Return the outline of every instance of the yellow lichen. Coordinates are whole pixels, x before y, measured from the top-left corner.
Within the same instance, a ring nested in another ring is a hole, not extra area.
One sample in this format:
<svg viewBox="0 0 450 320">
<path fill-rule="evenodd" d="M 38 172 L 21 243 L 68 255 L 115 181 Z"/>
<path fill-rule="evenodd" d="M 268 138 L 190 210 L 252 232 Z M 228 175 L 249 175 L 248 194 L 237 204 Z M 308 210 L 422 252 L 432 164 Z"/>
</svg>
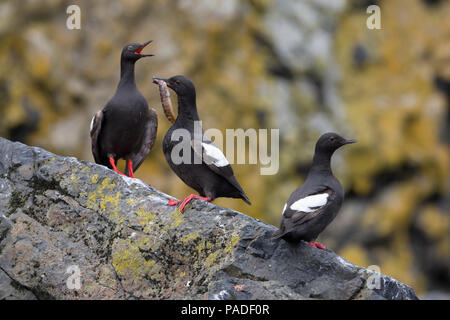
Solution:
<svg viewBox="0 0 450 320">
<path fill-rule="evenodd" d="M 121 192 L 117 192 L 114 194 L 109 193 L 105 195 L 104 192 L 106 190 L 110 192 L 115 188 L 115 184 L 110 182 L 110 178 L 105 178 L 95 191 L 89 193 L 86 206 L 90 209 L 98 211 L 102 213 L 107 213 L 112 220 L 117 223 L 121 223 L 126 219 L 126 215 L 121 212 L 119 206 Z"/>
<path fill-rule="evenodd" d="M 132 205 L 130 206 L 134 206 L 137 202 L 137 201 L 138 200 L 134 199 L 127 198 L 126 200 L 127 204 Z"/>
<path fill-rule="evenodd" d="M 194 240 L 198 238 L 199 234 L 199 231 L 196 232 L 191 234 L 188 234 L 182 237 L 181 240 L 184 243 L 182 244 L 187 244 L 189 242 Z"/>
<path fill-rule="evenodd" d="M 155 219 L 156 215 L 148 211 L 147 211 L 142 207 L 138 209 L 136 213 L 138 217 L 138 223 L 143 226 L 145 226 L 147 225 Z"/>
<path fill-rule="evenodd" d="M 178 227 L 184 219 L 184 216 L 179 209 L 178 207 L 173 213 L 171 216 L 172 222 L 170 225 L 170 229 L 172 229 Z"/>
<path fill-rule="evenodd" d="M 197 249 L 198 255 L 200 255 L 205 248 L 206 247 L 205 245 L 205 241 L 202 241 L 198 244 Z"/>
<path fill-rule="evenodd" d="M 234 235 L 228 243 L 225 249 L 223 250 L 227 253 L 231 251 L 236 246 L 239 241 L 239 237 L 238 235 Z"/>
<path fill-rule="evenodd" d="M 147 260 L 143 257 L 136 244 L 129 240 L 121 240 L 115 247 L 112 254 L 112 264 L 119 276 L 125 277 L 131 275 L 135 281 L 147 276 L 151 278 L 157 277 L 161 269 L 160 265 L 153 260 Z"/>
<path fill-rule="evenodd" d="M 71 174 L 70 178 L 73 183 L 79 183 L 80 181 L 79 176 L 78 178 L 76 174 Z"/>
<path fill-rule="evenodd" d="M 99 176 L 98 174 L 94 174 L 91 179 L 91 182 L 95 184 L 98 182 Z"/>
<path fill-rule="evenodd" d="M 216 250 L 216 251 L 212 253 L 209 255 L 208 256 L 205 260 L 205 264 L 207 267 L 211 267 L 212 265 L 215 261 L 216 260 L 219 253 L 219 250 Z"/>
</svg>

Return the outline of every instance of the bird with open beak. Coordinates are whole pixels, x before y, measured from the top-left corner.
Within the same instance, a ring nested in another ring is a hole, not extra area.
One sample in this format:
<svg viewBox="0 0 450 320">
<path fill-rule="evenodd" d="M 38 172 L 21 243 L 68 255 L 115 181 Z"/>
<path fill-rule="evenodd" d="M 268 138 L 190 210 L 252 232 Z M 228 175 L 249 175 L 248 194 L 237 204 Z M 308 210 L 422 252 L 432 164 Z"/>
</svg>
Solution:
<svg viewBox="0 0 450 320">
<path fill-rule="evenodd" d="M 154 56 L 150 54 L 142 54 L 143 49 L 152 42 L 151 40 L 142 44 L 134 43 L 127 44 L 122 50 L 121 57 L 121 67 L 120 80 L 115 93 L 102 110 L 98 111 L 92 119 L 90 131 L 93 157 L 95 162 L 106 166 L 119 174 L 124 175 L 117 168 L 116 164 L 119 158 L 126 159 L 126 175 L 133 178 L 135 172 L 149 153 L 155 142 L 158 123 L 156 111 L 149 108 L 146 100 L 137 87 L 135 81 L 135 64 L 140 58 Z"/>
</svg>

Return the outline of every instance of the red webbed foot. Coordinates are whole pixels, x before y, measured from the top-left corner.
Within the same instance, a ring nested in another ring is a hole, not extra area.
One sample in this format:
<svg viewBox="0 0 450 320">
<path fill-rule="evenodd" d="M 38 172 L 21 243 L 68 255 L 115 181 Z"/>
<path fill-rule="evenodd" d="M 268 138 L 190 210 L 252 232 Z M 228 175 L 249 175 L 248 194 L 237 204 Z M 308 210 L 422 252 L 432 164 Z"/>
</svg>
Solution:
<svg viewBox="0 0 450 320">
<path fill-rule="evenodd" d="M 317 242 L 308 242 L 307 244 L 314 247 L 324 250 L 328 249 L 323 245 Z"/>
<path fill-rule="evenodd" d="M 184 200 L 169 200 L 168 205 L 171 206 L 175 206 L 182 202 Z"/>
<path fill-rule="evenodd" d="M 202 197 L 197 195 L 191 194 L 183 200 L 169 200 L 168 205 L 171 206 L 175 206 L 181 203 L 180 208 L 180 212 L 184 212 L 185 206 L 193 199 L 198 199 L 210 202 L 212 200 L 208 197 Z"/>
<path fill-rule="evenodd" d="M 126 176 L 126 175 L 119 171 L 116 166 L 115 163 L 115 162 L 114 158 L 110 157 L 109 159 L 110 163 L 113 168 L 114 172 L 115 172 L 121 175 Z"/>
</svg>

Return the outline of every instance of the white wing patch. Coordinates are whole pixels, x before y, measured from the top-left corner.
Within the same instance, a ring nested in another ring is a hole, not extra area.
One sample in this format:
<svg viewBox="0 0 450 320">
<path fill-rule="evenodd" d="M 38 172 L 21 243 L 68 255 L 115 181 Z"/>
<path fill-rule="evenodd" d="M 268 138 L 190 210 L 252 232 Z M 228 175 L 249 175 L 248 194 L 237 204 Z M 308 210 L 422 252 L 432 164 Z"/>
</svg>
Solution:
<svg viewBox="0 0 450 320">
<path fill-rule="evenodd" d="M 318 207 L 322 207 L 323 206 L 327 203 L 327 199 L 329 195 L 328 193 L 323 193 L 321 194 L 317 194 L 309 196 L 306 197 L 296 201 L 290 207 L 290 209 L 296 211 L 309 213 L 315 211 Z"/>
<path fill-rule="evenodd" d="M 90 132 L 92 132 L 94 121 L 94 120 L 96 116 L 94 115 L 90 123 Z"/>
<path fill-rule="evenodd" d="M 205 155 L 209 158 L 213 158 L 212 163 L 213 164 L 218 167 L 221 167 L 229 165 L 228 161 L 221 150 L 215 146 L 216 145 L 206 143 L 202 143 L 203 151 Z"/>
</svg>

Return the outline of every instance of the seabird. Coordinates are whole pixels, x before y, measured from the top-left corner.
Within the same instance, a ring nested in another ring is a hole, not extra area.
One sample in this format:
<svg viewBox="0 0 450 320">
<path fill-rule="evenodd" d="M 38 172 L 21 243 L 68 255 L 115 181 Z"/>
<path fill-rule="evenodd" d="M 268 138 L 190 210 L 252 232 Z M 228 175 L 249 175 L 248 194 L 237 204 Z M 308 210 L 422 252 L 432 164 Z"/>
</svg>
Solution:
<svg viewBox="0 0 450 320">
<path fill-rule="evenodd" d="M 92 152 L 96 163 L 104 165 L 122 175 L 116 167 L 116 163 L 120 157 L 126 160 L 126 175 L 134 178 L 133 172 L 136 171 L 149 153 L 155 141 L 158 123 L 156 111 L 148 108 L 147 101 L 135 85 L 135 62 L 143 57 L 154 56 L 150 54 L 142 54 L 142 50 L 153 40 L 149 40 L 143 44 L 135 43 L 130 43 L 123 48 L 121 56 L 121 69 L 120 80 L 114 96 L 108 102 L 104 108 L 96 113 L 91 122 L 90 132 L 92 144 Z"/>
<path fill-rule="evenodd" d="M 306 179 L 305 183 L 294 191 L 289 198 L 283 209 L 280 227 L 272 236 L 274 238 L 282 238 L 289 242 L 297 243 L 303 240 L 309 242 L 308 244 L 322 249 L 326 249 L 323 245 L 317 242 L 313 242 L 318 236 L 336 216 L 341 207 L 344 197 L 344 191 L 340 183 L 334 176 L 332 172 L 330 162 L 334 151 L 344 145 L 357 142 L 355 139 L 346 139 L 335 133 L 325 133 L 318 140 L 315 147 L 315 152 L 312 164 Z"/>
<path fill-rule="evenodd" d="M 193 199 L 199 199 L 207 201 L 212 201 L 219 197 L 242 198 L 247 204 L 251 205 L 250 201 L 235 177 L 232 168 L 223 153 L 211 140 L 204 136 L 203 132 L 201 129 L 199 140 L 194 133 L 194 122 L 200 121 L 197 110 L 196 99 L 196 91 L 194 85 L 190 80 L 183 76 L 179 75 L 169 79 L 153 78 L 155 83 L 161 86 L 165 83 L 170 88 L 176 92 L 178 100 L 178 114 L 173 124 L 166 134 L 163 141 L 163 152 L 168 163 L 171 168 L 183 182 L 198 192 L 200 196 L 192 194 L 187 197 L 183 200 L 176 201 L 170 200 L 168 204 L 172 206 L 180 204 L 180 211 L 183 212 L 187 203 Z M 185 162 L 174 161 L 172 157 L 172 151 L 176 145 L 180 143 L 180 140 L 173 140 L 173 135 L 178 129 L 185 130 L 189 133 L 189 139 L 187 149 L 191 151 L 190 159 Z M 162 99 L 166 94 L 161 94 Z M 175 119 L 175 116 L 169 117 Z"/>
</svg>

